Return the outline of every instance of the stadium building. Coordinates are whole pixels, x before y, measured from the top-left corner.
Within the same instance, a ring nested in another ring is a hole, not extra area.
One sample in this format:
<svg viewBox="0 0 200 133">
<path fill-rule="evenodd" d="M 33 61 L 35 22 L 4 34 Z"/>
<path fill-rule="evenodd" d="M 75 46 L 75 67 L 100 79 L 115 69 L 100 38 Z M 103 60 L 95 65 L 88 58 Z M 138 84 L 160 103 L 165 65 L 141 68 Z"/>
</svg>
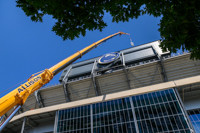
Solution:
<svg viewBox="0 0 200 133">
<path fill-rule="evenodd" d="M 149 43 L 112 53 L 73 64 L 64 69 L 59 80 L 60 84 L 53 86 L 42 88 L 30 96 L 23 107 L 18 113 L 10 122 L 3 131 L 5 133 L 13 132 L 30 133 L 195 133 L 200 133 L 200 61 L 190 60 L 190 53 L 184 53 L 173 55 L 169 52 L 162 52 L 159 46 L 160 41 L 157 41 Z"/>
</svg>

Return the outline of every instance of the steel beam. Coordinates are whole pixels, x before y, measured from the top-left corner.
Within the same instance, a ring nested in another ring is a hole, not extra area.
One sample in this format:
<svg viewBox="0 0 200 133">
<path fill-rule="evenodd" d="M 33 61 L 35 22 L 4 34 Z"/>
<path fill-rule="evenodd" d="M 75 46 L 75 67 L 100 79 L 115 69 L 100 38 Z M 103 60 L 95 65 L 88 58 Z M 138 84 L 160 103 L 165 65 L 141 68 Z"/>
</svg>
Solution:
<svg viewBox="0 0 200 133">
<path fill-rule="evenodd" d="M 36 100 L 39 106 L 39 108 L 44 107 L 45 107 L 45 105 L 43 101 L 42 97 L 38 89 L 36 92 L 35 90 L 35 94 L 34 92 Z"/>
<path fill-rule="evenodd" d="M 59 111 L 56 111 L 55 117 L 54 128 L 54 133 L 57 133 L 58 120 L 58 117 Z"/>
<path fill-rule="evenodd" d="M 93 111 L 92 104 L 90 104 L 90 117 L 91 125 L 90 123 L 91 127 L 91 133 L 93 133 L 94 132 L 93 127 Z"/>
<path fill-rule="evenodd" d="M 128 89 L 131 89 L 130 78 L 129 80 L 128 73 L 128 68 L 127 70 L 124 66 L 123 70 L 125 74 L 126 80 L 128 85 Z"/>
<path fill-rule="evenodd" d="M 69 74 L 72 69 L 72 65 L 68 70 L 64 77 L 62 81 L 63 85 L 63 86 L 65 97 L 66 102 L 70 102 L 71 101 L 69 92 L 68 87 L 68 78 Z"/>
<path fill-rule="evenodd" d="M 159 60 L 159 62 L 158 62 L 160 66 L 161 70 L 161 74 L 163 78 L 163 82 L 167 82 L 168 81 L 167 74 L 166 74 L 164 65 L 163 61 L 163 57 L 160 57 Z"/>
<path fill-rule="evenodd" d="M 95 60 L 93 65 L 91 73 L 91 77 L 94 88 L 96 96 L 97 96 L 101 95 L 100 88 L 97 82 L 95 71 L 96 64 L 96 60 Z"/>
<path fill-rule="evenodd" d="M 63 86 L 65 97 L 66 102 L 70 102 L 71 101 L 68 89 L 68 84 L 65 84 L 64 82 Z"/>
<path fill-rule="evenodd" d="M 126 80 L 128 85 L 128 89 L 131 89 L 130 78 L 129 80 L 128 73 L 128 69 L 126 69 L 125 60 L 124 59 L 124 55 L 125 54 L 121 53 L 122 59 L 121 57 L 121 61 L 123 64 L 123 70 L 125 74 Z"/>
<path fill-rule="evenodd" d="M 164 65 L 163 60 L 164 60 L 162 56 L 158 54 L 158 52 L 154 49 L 156 48 L 152 47 L 153 50 L 157 57 L 158 57 L 159 61 L 158 63 L 159 63 L 161 70 L 161 75 L 163 79 L 163 82 L 167 82 L 168 81 L 167 74 L 166 74 Z"/>
<path fill-rule="evenodd" d="M 193 125 L 190 120 L 189 115 L 188 117 L 187 112 L 182 101 L 178 91 L 177 88 L 177 87 L 173 89 L 176 94 L 175 97 L 176 95 L 176 99 L 178 99 L 178 102 L 179 104 L 182 108 L 181 109 L 186 118 L 187 118 L 186 121 L 188 124 L 189 126 L 190 124 L 189 130 L 190 128 L 191 133 L 195 133 L 195 131 Z"/>
<path fill-rule="evenodd" d="M 26 117 L 24 117 L 21 130 L 21 133 L 25 133 L 24 132 L 26 121 Z"/>
<path fill-rule="evenodd" d="M 97 85 L 97 80 L 95 76 L 94 78 L 93 74 L 91 77 L 92 81 L 95 91 L 96 96 L 100 96 L 101 94 L 99 87 L 98 83 Z"/>
<path fill-rule="evenodd" d="M 133 116 L 135 128 L 136 129 L 136 133 L 139 133 L 139 130 L 137 121 L 135 111 L 134 105 L 131 97 L 129 97 L 130 102 Z"/>
<path fill-rule="evenodd" d="M 13 111 L 6 119 L 2 124 L 1 122 L 0 129 L 0 133 L 4 128 L 14 116 L 18 111 L 21 107 L 21 105 L 17 105 L 15 109 Z"/>
</svg>

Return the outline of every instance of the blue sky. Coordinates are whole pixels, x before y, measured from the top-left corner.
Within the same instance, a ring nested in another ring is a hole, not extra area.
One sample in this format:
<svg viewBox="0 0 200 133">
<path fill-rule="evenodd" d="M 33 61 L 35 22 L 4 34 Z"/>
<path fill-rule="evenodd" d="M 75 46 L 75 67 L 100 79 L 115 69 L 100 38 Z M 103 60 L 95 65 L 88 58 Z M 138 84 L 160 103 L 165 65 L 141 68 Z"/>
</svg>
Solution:
<svg viewBox="0 0 200 133">
<path fill-rule="evenodd" d="M 106 14 L 104 18 L 108 25 L 102 32 L 96 31 L 87 31 L 86 36 L 78 38 L 72 41 L 69 40 L 63 41 L 61 37 L 58 36 L 50 30 L 56 21 L 57 20 L 53 20 L 51 16 L 45 16 L 43 22 L 44 23 L 40 23 L 32 22 L 25 14 L 20 8 L 16 7 L 16 2 L 11 0 L 2 0 L 0 3 L 0 59 L 0 97 L 4 95 L 13 89 L 15 89 L 17 86 L 9 90 L 2 92 L 2 91 L 11 87 L 23 81 L 26 81 L 32 74 L 50 67 L 74 53 L 90 44 L 99 40 L 111 34 L 121 31 L 125 32 L 130 33 L 134 43 L 137 46 L 146 43 L 161 39 L 160 34 L 158 31 L 158 25 L 161 18 L 156 18 L 151 16 L 145 15 L 138 18 L 125 23 L 112 23 L 112 20 L 109 14 Z M 113 38 L 95 49 L 77 61 L 80 61 L 103 55 L 103 54 L 117 51 L 131 47 L 129 37 L 124 35 Z M 60 73 L 48 84 L 51 85 L 59 83 L 58 80 L 61 73 Z"/>
</svg>

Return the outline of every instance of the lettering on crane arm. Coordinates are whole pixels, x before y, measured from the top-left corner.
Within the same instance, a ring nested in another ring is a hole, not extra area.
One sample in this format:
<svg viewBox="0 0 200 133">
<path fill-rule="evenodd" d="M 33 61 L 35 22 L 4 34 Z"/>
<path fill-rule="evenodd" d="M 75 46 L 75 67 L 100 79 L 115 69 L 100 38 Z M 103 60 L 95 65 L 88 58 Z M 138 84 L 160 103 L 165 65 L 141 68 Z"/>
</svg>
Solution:
<svg viewBox="0 0 200 133">
<path fill-rule="evenodd" d="M 18 93 L 22 92 L 23 91 L 27 88 L 29 87 L 40 79 L 42 78 L 39 76 L 35 78 L 24 84 L 24 86 L 20 86 L 18 89 Z"/>
</svg>

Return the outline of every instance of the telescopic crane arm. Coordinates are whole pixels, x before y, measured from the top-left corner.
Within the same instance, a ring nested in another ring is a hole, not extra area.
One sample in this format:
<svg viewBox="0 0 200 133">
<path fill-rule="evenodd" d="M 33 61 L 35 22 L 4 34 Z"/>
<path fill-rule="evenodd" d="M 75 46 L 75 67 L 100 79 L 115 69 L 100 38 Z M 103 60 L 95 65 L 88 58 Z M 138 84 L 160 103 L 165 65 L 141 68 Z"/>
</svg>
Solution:
<svg viewBox="0 0 200 133">
<path fill-rule="evenodd" d="M 95 48 L 103 42 L 115 36 L 123 34 L 128 34 L 123 32 L 118 32 L 102 39 L 90 45 L 79 51 L 67 58 L 50 68 L 45 70 L 39 74 L 29 79 L 28 80 L 28 81 L 21 85 L 17 88 L 0 99 L 0 117 L 2 116 L 7 112 L 14 107 L 15 107 L 15 109 L 8 119 L 8 120 L 1 124 L 0 133 L 2 129 L 6 124 L 15 114 L 25 102 L 27 100 L 28 96 L 32 94 L 32 93 L 40 88 L 44 85 L 48 83 L 54 76 L 55 75 L 71 64 L 75 61 L 80 58 L 94 48 Z"/>
</svg>

